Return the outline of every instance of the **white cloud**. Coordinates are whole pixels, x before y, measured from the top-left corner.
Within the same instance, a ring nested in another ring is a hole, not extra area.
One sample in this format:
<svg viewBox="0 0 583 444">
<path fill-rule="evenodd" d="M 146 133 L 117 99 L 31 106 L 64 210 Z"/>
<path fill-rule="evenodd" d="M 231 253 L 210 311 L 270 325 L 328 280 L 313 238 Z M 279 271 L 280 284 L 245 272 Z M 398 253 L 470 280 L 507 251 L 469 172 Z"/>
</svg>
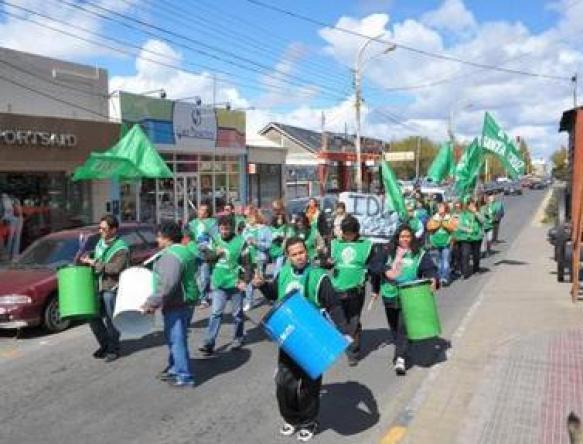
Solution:
<svg viewBox="0 0 583 444">
<path fill-rule="evenodd" d="M 217 103 L 230 103 L 234 108 L 249 107 L 249 102 L 241 96 L 237 88 L 228 82 L 221 78 L 216 82 L 214 92 L 217 96 L 213 97 L 213 75 L 206 72 L 195 74 L 160 65 L 158 61 L 171 66 L 180 65 L 182 58 L 182 54 L 165 43 L 157 40 L 149 40 L 143 46 L 140 55 L 136 60 L 136 71 L 134 75 L 126 76 L 115 76 L 110 79 L 110 91 L 120 90 L 137 93 L 161 89 L 166 91 L 168 98 L 174 99 L 199 96 L 204 103 L 211 104 L 214 97 Z"/>
<path fill-rule="evenodd" d="M 421 22 L 431 27 L 441 30 L 459 33 L 476 27 L 477 23 L 472 12 L 468 10 L 462 0 L 445 0 L 439 8 L 424 14 L 421 18 Z"/>
<path fill-rule="evenodd" d="M 113 52 L 101 46 L 82 41 L 50 29 L 46 27 L 62 29 L 63 25 L 15 7 L 3 4 L 2 9 L 7 12 L 25 18 L 30 21 L 23 21 L 7 15 L 5 21 L 0 24 L 0 46 L 22 51 L 69 60 L 84 57 L 94 57 L 98 55 L 109 54 Z M 48 8 L 47 3 L 39 0 L 14 0 L 10 1 L 18 7 L 43 14 L 87 30 L 87 33 L 76 29 L 65 29 L 67 31 L 88 39 L 97 40 L 91 33 L 103 31 L 104 21 L 98 17 L 87 13 L 79 9 L 74 9 L 64 5 L 58 7 Z M 130 9 L 133 4 L 138 4 L 137 0 L 129 0 L 122 2 L 114 0 L 98 0 L 95 5 L 114 11 L 122 13 Z M 82 7 L 89 9 L 90 5 L 86 4 Z M 32 23 L 32 21 L 39 23 L 43 26 Z"/>
</svg>

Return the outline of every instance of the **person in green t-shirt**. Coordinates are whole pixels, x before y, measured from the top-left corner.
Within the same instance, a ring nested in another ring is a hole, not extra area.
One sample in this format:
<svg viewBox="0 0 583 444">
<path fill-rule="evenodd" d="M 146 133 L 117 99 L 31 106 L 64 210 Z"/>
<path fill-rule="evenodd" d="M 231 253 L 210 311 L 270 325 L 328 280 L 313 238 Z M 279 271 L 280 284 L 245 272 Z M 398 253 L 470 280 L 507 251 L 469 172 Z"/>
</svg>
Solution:
<svg viewBox="0 0 583 444">
<path fill-rule="evenodd" d="M 489 195 L 483 195 L 481 199 L 480 212 L 483 219 L 483 228 L 484 234 L 482 246 L 482 253 L 483 257 L 491 256 L 492 250 L 493 229 L 495 216 L 492 201 L 493 196 Z"/>
<path fill-rule="evenodd" d="M 425 230 L 424 225 L 421 221 L 416 215 L 416 203 L 409 203 L 406 208 L 407 208 L 407 214 L 406 218 L 403 222 L 410 227 L 413 231 L 414 236 L 419 240 L 422 240 L 424 235 Z"/>
<path fill-rule="evenodd" d="M 203 344 L 199 349 L 205 356 L 213 355 L 216 339 L 220 329 L 224 312 L 227 302 L 231 302 L 231 310 L 234 322 L 234 337 L 230 348 L 237 349 L 242 348 L 244 341 L 244 320 L 243 303 L 244 293 L 247 286 L 244 276 L 249 276 L 249 271 L 245 270 L 242 255 L 245 243 L 244 238 L 234 233 L 233 219 L 227 216 L 222 216 L 219 220 L 219 235 L 213 241 L 213 258 L 214 264 L 211 275 L 212 307 L 208 325 Z"/>
<path fill-rule="evenodd" d="M 429 243 L 437 259 L 440 280 L 441 284 L 445 286 L 449 285 L 450 279 L 450 265 L 451 255 L 452 233 L 454 229 L 453 221 L 449 212 L 449 208 L 446 203 L 442 202 L 437 204 L 437 213 L 433 215 L 427 223 L 427 229 L 429 233 Z"/>
<path fill-rule="evenodd" d="M 479 211 L 479 207 L 475 199 L 469 199 L 468 203 L 463 208 L 459 215 L 455 235 L 456 241 L 459 242 L 461 250 L 461 261 L 462 275 L 464 279 L 468 279 L 472 273 L 478 273 L 480 270 L 480 249 L 483 237 L 483 224 L 484 220 Z M 470 269 L 470 258 L 473 266 Z"/>
</svg>

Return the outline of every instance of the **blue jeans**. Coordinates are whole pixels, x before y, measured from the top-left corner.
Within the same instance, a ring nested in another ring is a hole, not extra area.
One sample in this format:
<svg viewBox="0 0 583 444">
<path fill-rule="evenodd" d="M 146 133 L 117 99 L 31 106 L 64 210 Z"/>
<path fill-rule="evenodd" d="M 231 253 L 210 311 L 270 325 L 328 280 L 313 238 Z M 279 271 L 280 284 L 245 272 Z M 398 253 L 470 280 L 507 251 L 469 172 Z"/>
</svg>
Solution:
<svg viewBox="0 0 583 444">
<path fill-rule="evenodd" d="M 434 249 L 434 255 L 438 269 L 438 273 L 440 280 L 450 281 L 450 267 L 451 251 L 451 247 L 447 246 Z"/>
<path fill-rule="evenodd" d="M 209 263 L 202 261 L 200 262 L 199 269 L 198 283 L 201 296 L 201 300 L 208 300 L 210 297 L 210 291 L 209 291 L 211 275 L 211 268 Z"/>
<path fill-rule="evenodd" d="M 100 348 L 106 351 L 106 353 L 119 353 L 120 343 L 119 339 L 120 335 L 112 321 L 116 299 L 116 291 L 102 291 L 99 296 L 100 304 L 100 313 L 98 317 L 91 319 L 90 323 L 90 327 L 100 346 Z"/>
<path fill-rule="evenodd" d="M 286 257 L 283 255 L 276 258 L 273 264 L 272 275 L 274 279 L 276 278 L 279 273 L 285 262 Z"/>
<path fill-rule="evenodd" d="M 193 376 L 191 371 L 188 344 L 188 326 L 193 314 L 193 307 L 182 307 L 184 308 L 173 309 L 163 313 L 164 325 L 164 333 L 169 349 L 168 368 L 167 370 L 168 374 L 175 375 L 178 381 L 193 381 Z"/>
<path fill-rule="evenodd" d="M 209 324 L 205 336 L 204 343 L 205 347 L 214 348 L 215 344 L 220 328 L 227 301 L 231 300 L 231 309 L 234 322 L 234 340 L 242 342 L 244 338 L 244 324 L 243 301 L 243 293 L 239 290 L 235 288 L 226 290 L 222 289 L 213 290 L 212 295 L 212 307 L 211 314 L 209 318 Z"/>
</svg>

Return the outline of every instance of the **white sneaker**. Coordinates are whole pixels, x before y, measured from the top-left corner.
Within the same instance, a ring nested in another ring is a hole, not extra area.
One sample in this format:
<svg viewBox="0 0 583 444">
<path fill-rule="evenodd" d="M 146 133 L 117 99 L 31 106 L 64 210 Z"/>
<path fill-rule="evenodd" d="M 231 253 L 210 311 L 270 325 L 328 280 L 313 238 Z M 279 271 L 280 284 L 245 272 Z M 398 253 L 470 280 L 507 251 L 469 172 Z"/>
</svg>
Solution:
<svg viewBox="0 0 583 444">
<path fill-rule="evenodd" d="M 298 441 L 302 442 L 306 442 L 311 440 L 315 435 L 317 431 L 318 427 L 318 423 L 314 423 L 313 425 L 305 427 L 300 428 L 298 432 L 297 437 Z"/>
<path fill-rule="evenodd" d="M 398 357 L 395 362 L 394 367 L 396 374 L 401 376 L 406 374 L 406 366 L 405 359 L 401 357 Z"/>
<path fill-rule="evenodd" d="M 244 312 L 248 312 L 251 308 L 251 303 L 249 301 L 245 301 L 243 305 L 243 310 Z"/>
<path fill-rule="evenodd" d="M 288 423 L 284 423 L 280 429 L 280 434 L 284 436 L 291 436 L 296 432 L 296 428 L 290 424 Z"/>
</svg>

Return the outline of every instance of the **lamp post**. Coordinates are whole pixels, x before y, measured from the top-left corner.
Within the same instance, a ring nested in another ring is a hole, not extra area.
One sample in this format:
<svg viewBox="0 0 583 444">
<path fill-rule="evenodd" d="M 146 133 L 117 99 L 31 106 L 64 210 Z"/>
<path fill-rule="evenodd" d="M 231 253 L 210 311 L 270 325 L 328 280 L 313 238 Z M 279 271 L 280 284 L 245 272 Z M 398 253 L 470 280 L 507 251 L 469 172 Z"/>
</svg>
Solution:
<svg viewBox="0 0 583 444">
<path fill-rule="evenodd" d="M 372 59 L 385 54 L 397 48 L 395 44 L 391 45 L 375 56 L 371 57 L 367 60 L 363 60 L 363 56 L 364 52 L 371 42 L 378 40 L 384 33 L 368 39 L 362 44 L 357 53 L 354 70 L 355 103 L 356 125 L 356 137 L 355 144 L 357 168 L 356 179 L 357 191 L 362 193 L 362 170 L 361 147 L 361 112 L 362 94 L 361 89 L 362 73 L 366 63 L 370 62 Z"/>
</svg>

